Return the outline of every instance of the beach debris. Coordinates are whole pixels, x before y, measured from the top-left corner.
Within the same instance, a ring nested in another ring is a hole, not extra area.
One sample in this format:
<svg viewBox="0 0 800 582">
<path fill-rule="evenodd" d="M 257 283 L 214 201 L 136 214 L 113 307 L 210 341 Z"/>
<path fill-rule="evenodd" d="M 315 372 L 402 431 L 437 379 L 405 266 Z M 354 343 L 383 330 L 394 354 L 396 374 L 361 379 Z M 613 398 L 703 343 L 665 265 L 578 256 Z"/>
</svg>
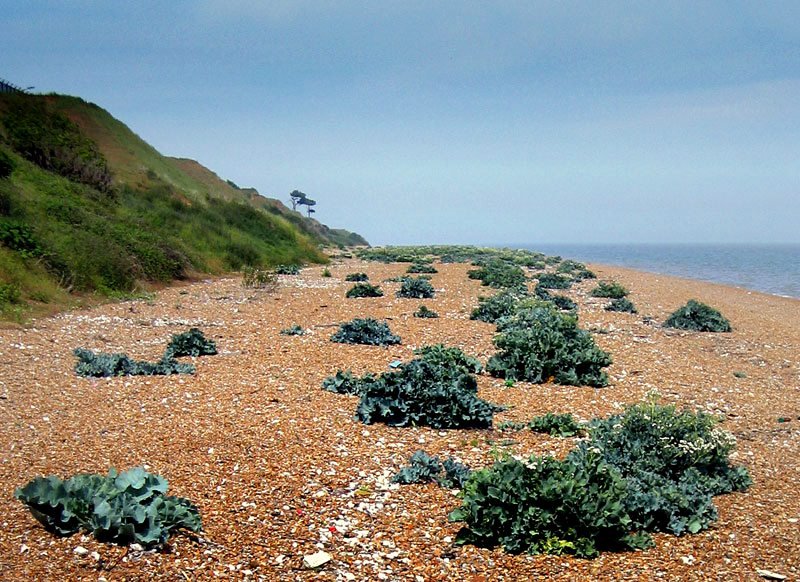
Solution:
<svg viewBox="0 0 800 582">
<path fill-rule="evenodd" d="M 767 570 L 757 569 L 756 571 L 759 576 L 766 579 L 771 580 L 786 580 L 787 576 Z"/>
<path fill-rule="evenodd" d="M 320 551 L 313 554 L 305 555 L 303 561 L 303 566 L 307 569 L 315 569 L 319 568 L 332 560 L 332 556 L 326 552 Z"/>
</svg>

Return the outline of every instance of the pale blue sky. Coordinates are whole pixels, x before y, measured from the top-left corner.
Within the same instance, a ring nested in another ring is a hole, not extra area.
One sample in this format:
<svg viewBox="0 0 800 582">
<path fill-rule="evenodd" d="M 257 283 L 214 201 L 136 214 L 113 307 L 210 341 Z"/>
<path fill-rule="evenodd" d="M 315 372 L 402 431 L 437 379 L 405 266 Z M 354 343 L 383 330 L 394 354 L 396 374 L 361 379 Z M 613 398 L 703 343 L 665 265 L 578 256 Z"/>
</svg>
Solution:
<svg viewBox="0 0 800 582">
<path fill-rule="evenodd" d="M 0 77 L 37 90 L 77 95 L 103 106 L 164 154 L 195 158 L 224 177 L 284 200 L 292 189 L 302 190 L 318 201 L 316 217 L 330 225 L 357 230 L 374 243 L 800 242 L 800 2 L 493 2 L 242 0 L 112 2 L 96 0 L 28 0 L 0 11 Z"/>
</svg>

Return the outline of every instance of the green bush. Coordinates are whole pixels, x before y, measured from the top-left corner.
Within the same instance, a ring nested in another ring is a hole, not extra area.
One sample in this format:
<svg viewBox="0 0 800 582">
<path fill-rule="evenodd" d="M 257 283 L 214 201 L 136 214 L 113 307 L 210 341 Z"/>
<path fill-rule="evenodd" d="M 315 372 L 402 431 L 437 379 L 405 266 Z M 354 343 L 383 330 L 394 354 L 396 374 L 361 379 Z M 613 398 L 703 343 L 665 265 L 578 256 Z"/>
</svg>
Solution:
<svg viewBox="0 0 800 582">
<path fill-rule="evenodd" d="M 468 278 L 481 280 L 483 285 L 495 288 L 506 288 L 513 289 L 524 288 L 526 285 L 526 278 L 522 269 L 518 266 L 505 261 L 497 259 L 493 259 L 482 266 L 479 269 L 468 271 Z"/>
<path fill-rule="evenodd" d="M 324 278 L 331 278 L 332 276 L 331 272 L 328 267 L 324 268 L 321 274 L 321 277 Z"/>
<path fill-rule="evenodd" d="M 368 274 L 361 272 L 351 273 L 345 276 L 345 281 L 352 282 L 365 282 L 369 280 Z"/>
<path fill-rule="evenodd" d="M 410 265 L 406 271 L 406 273 L 413 274 L 422 274 L 420 273 L 429 274 L 433 274 L 438 273 L 438 270 L 430 264 L 420 263 L 414 263 Z"/>
<path fill-rule="evenodd" d="M 466 355 L 463 351 L 455 347 L 447 347 L 442 344 L 435 344 L 422 347 L 414 350 L 414 354 L 419 356 L 427 362 L 439 367 L 450 370 L 457 369 L 464 373 L 473 374 L 479 374 L 482 370 L 482 366 L 479 360 L 471 356 Z"/>
<path fill-rule="evenodd" d="M 443 487 L 462 489 L 472 472 L 468 467 L 450 458 L 442 462 L 438 457 L 429 455 L 420 449 L 414 453 L 409 460 L 409 465 L 400 469 L 392 478 L 393 483 L 407 484 L 435 482 Z"/>
<path fill-rule="evenodd" d="M 602 420 L 594 421 L 590 427 L 590 440 L 583 445 L 599 449 L 605 461 L 618 469 L 629 483 L 625 505 L 637 528 L 649 531 L 664 531 L 678 535 L 704 530 L 716 517 L 716 510 L 712 503 L 712 496 L 745 489 L 752 483 L 745 468 L 730 466 L 729 457 L 735 445 L 735 439 L 728 433 L 715 427 L 718 422 L 711 416 L 702 412 L 678 411 L 675 406 L 646 402 L 628 407 L 624 413 Z"/>
<path fill-rule="evenodd" d="M 366 384 L 375 380 L 375 376 L 371 374 L 367 374 L 362 378 L 353 375 L 350 370 L 346 371 L 338 370 L 334 376 L 330 376 L 324 379 L 322 385 L 323 389 L 332 392 L 340 394 L 361 396 L 364 391 Z"/>
<path fill-rule="evenodd" d="M 19 288 L 16 284 L 10 283 L 0 283 L 0 307 L 7 304 L 14 304 L 19 302 L 21 298 L 21 293 Z"/>
<path fill-rule="evenodd" d="M 377 286 L 367 283 L 357 283 L 347 291 L 345 296 L 348 298 L 359 298 L 380 297 L 384 295 L 383 291 Z"/>
<path fill-rule="evenodd" d="M 635 314 L 637 311 L 634 305 L 631 301 L 624 297 L 612 300 L 605 308 L 606 311 L 617 312 L 623 312 Z"/>
<path fill-rule="evenodd" d="M 572 414 L 568 413 L 562 414 L 547 413 L 544 415 L 533 418 L 527 425 L 534 432 L 544 433 L 553 436 L 568 437 L 577 435 L 582 432 L 582 427 L 575 419 Z"/>
<path fill-rule="evenodd" d="M 567 311 L 576 311 L 578 307 L 576 303 L 568 297 L 561 295 L 553 295 L 545 288 L 538 284 L 536 285 L 534 293 L 535 297 L 543 301 L 546 301 L 551 303 L 560 310 Z"/>
<path fill-rule="evenodd" d="M 4 179 L 10 177 L 15 167 L 15 165 L 13 161 L 4 151 L 0 150 L 0 179 Z"/>
<path fill-rule="evenodd" d="M 298 336 L 305 335 L 305 330 L 299 325 L 294 325 L 289 328 L 284 329 L 280 331 L 280 335 L 291 336 Z"/>
<path fill-rule="evenodd" d="M 300 266 L 295 264 L 282 264 L 275 267 L 274 272 L 279 275 L 298 275 L 300 271 Z"/>
<path fill-rule="evenodd" d="M 177 357 L 190 356 L 195 357 L 207 355 L 214 355 L 218 354 L 215 342 L 206 338 L 201 330 L 197 328 L 193 328 L 180 334 L 173 335 L 166 349 L 165 358 L 170 359 Z"/>
<path fill-rule="evenodd" d="M 491 426 L 493 414 L 500 408 L 477 397 L 477 382 L 468 370 L 475 369 L 475 362 L 456 348 L 437 346 L 391 372 L 381 374 L 378 378 L 363 382 L 363 391 L 356 413 L 357 419 L 366 424 L 382 422 L 392 426 L 430 426 L 434 428 L 486 428 Z"/>
<path fill-rule="evenodd" d="M 474 472 L 464 487 L 462 506 L 450 514 L 451 521 L 465 521 L 466 525 L 458 534 L 457 541 L 488 547 L 499 545 L 510 552 L 573 554 L 583 557 L 595 557 L 599 551 L 643 548 L 653 543 L 648 532 L 664 531 L 677 535 L 697 532 L 708 527 L 716 517 L 712 496 L 746 489 L 752 483 L 745 468 L 730 466 L 729 459 L 735 441 L 731 435 L 716 428 L 714 419 L 705 413 L 677 412 L 674 406 L 663 406 L 650 402 L 628 407 L 624 413 L 589 423 L 589 439 L 582 442 L 562 461 L 549 457 L 531 457 L 527 462 L 507 458 L 486 469 Z"/>
<path fill-rule="evenodd" d="M 627 296 L 629 292 L 626 288 L 617 282 L 601 281 L 595 288 L 590 291 L 591 296 L 596 297 L 616 299 L 620 299 Z"/>
<path fill-rule="evenodd" d="M 434 297 L 435 291 L 433 287 L 429 281 L 420 277 L 416 278 L 409 278 L 403 281 L 400 288 L 396 294 L 397 297 L 404 298 L 425 299 Z"/>
<path fill-rule="evenodd" d="M 420 318 L 438 318 L 439 314 L 435 311 L 431 310 L 424 305 L 420 305 L 418 309 L 413 313 L 413 317 Z"/>
<path fill-rule="evenodd" d="M 494 323 L 501 318 L 509 316 L 513 314 L 522 298 L 527 297 L 527 293 L 518 289 L 509 289 L 501 291 L 490 297 L 478 297 L 479 305 L 471 312 L 470 319 Z"/>
<path fill-rule="evenodd" d="M 572 286 L 572 281 L 571 279 L 561 275 L 548 273 L 543 273 L 538 276 L 538 283 L 537 287 L 544 289 L 568 289 Z"/>
<path fill-rule="evenodd" d="M 81 531 L 92 534 L 100 541 L 123 545 L 137 543 L 147 548 L 163 546 L 173 532 L 182 529 L 198 532 L 202 531 L 201 517 L 196 506 L 186 499 L 167 495 L 168 483 L 163 477 L 151 474 L 139 467 L 120 473 L 111 468 L 107 476 L 96 474 L 78 474 L 64 481 L 55 476 L 37 477 L 15 491 L 14 496 L 28 507 L 35 518 L 50 532 L 60 536 L 69 536 Z"/>
<path fill-rule="evenodd" d="M 387 324 L 371 318 L 356 318 L 349 322 L 340 324 L 338 331 L 331 337 L 331 341 L 339 343 L 371 345 L 377 345 L 381 346 L 388 345 L 401 344 L 401 339 L 399 336 L 392 334 Z"/>
<path fill-rule="evenodd" d="M 677 329 L 706 332 L 730 332 L 732 329 L 729 321 L 717 310 L 707 305 L 692 299 L 684 306 L 672 313 L 664 323 L 664 327 L 677 328 Z"/>
<path fill-rule="evenodd" d="M 41 257 L 44 253 L 31 227 L 25 224 L 9 219 L 0 219 L 0 244 L 18 253 L 24 258 Z"/>
<path fill-rule="evenodd" d="M 464 521 L 467 525 L 459 531 L 456 541 L 486 547 L 502 546 L 509 553 L 525 553 L 571 554 L 586 558 L 596 557 L 600 551 L 609 550 L 615 551 L 648 547 L 648 537 L 632 535 L 631 519 L 623 507 L 627 491 L 626 482 L 614 468 L 603 462 L 599 454 L 583 449 L 564 460 L 547 457 L 531 457 L 527 462 L 509 458 L 499 461 L 493 467 L 474 472 L 463 487 L 462 505 L 450 514 L 450 521 Z"/>
<path fill-rule="evenodd" d="M 500 351 L 489 359 L 487 370 L 495 376 L 537 383 L 552 381 L 561 384 L 602 387 L 608 384 L 607 376 L 602 368 L 611 364 L 611 356 L 596 346 L 590 334 L 578 327 L 576 318 L 549 307 L 537 306 L 519 310 L 513 315 L 498 321 L 498 333 L 493 342 Z"/>
<path fill-rule="evenodd" d="M 194 365 L 181 363 L 166 356 L 159 361 L 154 363 L 143 361 L 132 360 L 127 355 L 120 353 L 109 354 L 103 353 L 95 353 L 89 350 L 78 348 L 72 352 L 78 359 L 75 368 L 76 374 L 83 377 L 104 377 L 142 375 L 194 374 L 195 370 Z"/>
</svg>

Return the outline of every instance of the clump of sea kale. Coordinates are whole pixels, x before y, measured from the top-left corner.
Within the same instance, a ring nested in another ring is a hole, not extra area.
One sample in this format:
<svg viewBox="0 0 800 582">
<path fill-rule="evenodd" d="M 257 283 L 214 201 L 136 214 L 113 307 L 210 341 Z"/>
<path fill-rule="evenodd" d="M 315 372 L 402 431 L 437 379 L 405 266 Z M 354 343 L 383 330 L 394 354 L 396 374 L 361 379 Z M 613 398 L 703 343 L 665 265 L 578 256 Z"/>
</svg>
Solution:
<svg viewBox="0 0 800 582">
<path fill-rule="evenodd" d="M 633 303 L 628 299 L 623 297 L 612 300 L 605 308 L 606 311 L 617 312 L 623 312 L 635 314 L 637 311 Z"/>
<path fill-rule="evenodd" d="M 331 337 L 331 341 L 339 343 L 371 345 L 376 345 L 380 346 L 398 344 L 402 343 L 399 336 L 392 334 L 387 323 L 378 321 L 372 318 L 356 318 L 349 322 L 340 324 L 338 331 Z"/>
<path fill-rule="evenodd" d="M 369 283 L 357 283 L 346 292 L 346 298 L 380 297 L 383 296 L 383 292 L 380 288 Z"/>
<path fill-rule="evenodd" d="M 413 274 L 435 274 L 439 271 L 432 265 L 424 263 L 414 263 L 410 265 L 406 271 L 406 273 Z"/>
<path fill-rule="evenodd" d="M 195 357 L 207 355 L 217 355 L 217 349 L 214 341 L 206 338 L 201 330 L 197 328 L 192 328 L 188 331 L 180 334 L 173 335 L 165 351 L 171 356 L 175 357 L 190 356 Z"/>
<path fill-rule="evenodd" d="M 572 284 L 572 280 L 568 277 L 556 274 L 547 273 L 543 273 L 538 276 L 538 287 L 545 289 L 566 289 L 570 288 Z"/>
<path fill-rule="evenodd" d="M 668 327 L 686 330 L 705 332 L 730 332 L 732 329 L 729 321 L 717 310 L 707 305 L 693 299 L 688 301 L 686 305 L 673 312 L 664 323 L 664 327 Z"/>
<path fill-rule="evenodd" d="M 590 295 L 594 297 L 617 299 L 627 296 L 629 292 L 626 288 L 617 282 L 601 281 L 594 289 L 590 291 Z"/>
<path fill-rule="evenodd" d="M 393 483 L 405 484 L 434 482 L 443 487 L 461 489 L 464 485 L 472 472 L 469 467 L 449 457 L 442 462 L 437 456 L 431 456 L 420 449 L 409 458 L 409 465 L 402 468 L 392 478 Z"/>
<path fill-rule="evenodd" d="M 573 385 L 606 386 L 608 382 L 607 374 L 601 369 L 611 364 L 611 357 L 596 345 L 588 332 L 578 327 L 576 317 L 558 311 L 553 307 L 545 304 L 517 310 L 513 315 L 497 321 L 498 333 L 494 340 L 495 346 L 500 350 L 488 361 L 487 368 L 490 374 L 508 379 L 540 383 L 551 381 L 561 384 Z"/>
<path fill-rule="evenodd" d="M 345 281 L 352 282 L 365 282 L 369 280 L 368 274 L 361 272 L 357 272 L 355 273 L 351 273 L 345 276 Z"/>
<path fill-rule="evenodd" d="M 361 377 L 357 385 L 361 398 L 356 413 L 357 418 L 366 424 L 379 422 L 394 426 L 430 426 L 434 428 L 487 428 L 491 426 L 493 414 L 502 408 L 481 399 L 477 396 L 477 382 L 472 374 L 480 370 L 480 363 L 457 349 L 439 345 L 426 347 L 416 352 L 418 357 L 399 366 L 396 370 L 382 374 L 376 378 Z"/>
<path fill-rule="evenodd" d="M 417 278 L 408 278 L 402 281 L 401 286 L 396 295 L 401 298 L 414 298 L 418 299 L 433 298 L 435 293 L 434 288 L 428 280 L 419 277 Z"/>
<path fill-rule="evenodd" d="M 424 305 L 420 305 L 418 309 L 412 314 L 416 318 L 438 318 L 439 316 L 437 312 L 430 309 Z"/>
</svg>

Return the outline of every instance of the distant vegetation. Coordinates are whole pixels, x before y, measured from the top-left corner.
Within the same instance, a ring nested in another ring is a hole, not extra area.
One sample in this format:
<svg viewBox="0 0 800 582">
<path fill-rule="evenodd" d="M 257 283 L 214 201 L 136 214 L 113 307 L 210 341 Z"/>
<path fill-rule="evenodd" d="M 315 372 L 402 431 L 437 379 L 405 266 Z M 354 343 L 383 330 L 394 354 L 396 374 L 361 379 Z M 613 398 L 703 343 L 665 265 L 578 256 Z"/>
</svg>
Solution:
<svg viewBox="0 0 800 582">
<path fill-rule="evenodd" d="M 292 265 L 327 262 L 320 245 L 367 244 L 356 234 L 330 229 L 248 189 L 224 181 L 195 162 L 163 157 L 101 108 L 74 97 L 2 94 L 0 98 L 0 290 L 0 318 L 21 312 L 25 305 L 64 304 L 70 292 L 97 292 L 110 297 L 124 295 L 149 282 L 167 282 L 197 273 L 218 273 L 246 268 L 262 270 L 281 264 Z"/>
<path fill-rule="evenodd" d="M 705 332 L 730 332 L 732 329 L 729 321 L 717 310 L 707 305 L 692 299 L 688 301 L 686 305 L 673 312 L 668 319 L 664 322 L 664 326 L 678 329 Z"/>
</svg>

